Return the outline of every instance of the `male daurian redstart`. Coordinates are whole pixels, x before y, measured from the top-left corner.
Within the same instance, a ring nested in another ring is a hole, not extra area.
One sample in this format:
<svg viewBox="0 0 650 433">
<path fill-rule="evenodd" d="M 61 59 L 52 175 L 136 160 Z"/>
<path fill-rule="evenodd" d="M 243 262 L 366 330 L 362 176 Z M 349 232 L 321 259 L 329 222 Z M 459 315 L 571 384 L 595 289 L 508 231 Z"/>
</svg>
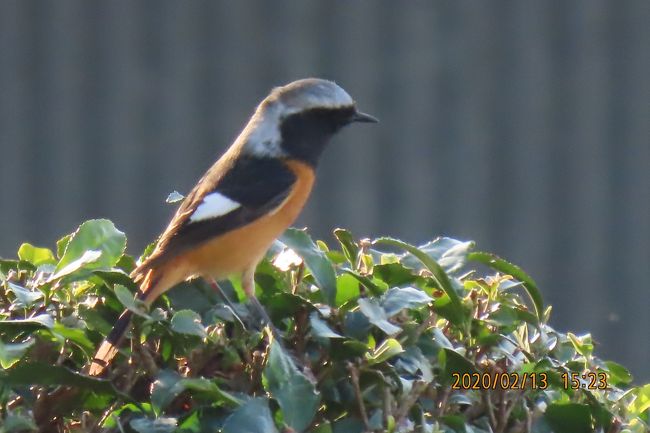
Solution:
<svg viewBox="0 0 650 433">
<path fill-rule="evenodd" d="M 354 101 L 347 92 L 332 81 L 311 78 L 296 81 L 274 89 L 259 105 L 247 125 L 224 155 L 209 169 L 187 196 L 159 240 L 154 252 L 133 271 L 132 278 L 140 285 L 137 297 L 147 305 L 173 286 L 189 278 L 201 276 L 219 280 L 236 274 L 241 274 L 243 290 L 255 302 L 254 270 L 273 241 L 295 220 L 310 194 L 319 157 L 332 136 L 344 126 L 354 122 L 378 122 L 373 116 L 359 112 Z M 126 310 L 119 318 L 112 331 L 99 348 L 89 369 L 89 375 L 101 375 L 117 351 L 117 346 L 130 324 L 131 312 Z"/>
</svg>

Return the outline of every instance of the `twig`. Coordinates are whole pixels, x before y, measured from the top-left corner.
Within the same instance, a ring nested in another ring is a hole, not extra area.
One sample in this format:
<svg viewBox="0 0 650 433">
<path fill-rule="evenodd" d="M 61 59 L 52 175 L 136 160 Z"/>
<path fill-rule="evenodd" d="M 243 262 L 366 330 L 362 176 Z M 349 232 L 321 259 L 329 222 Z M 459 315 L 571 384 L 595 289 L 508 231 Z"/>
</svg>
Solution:
<svg viewBox="0 0 650 433">
<path fill-rule="evenodd" d="M 437 404 L 438 410 L 438 417 L 439 417 L 443 416 L 446 408 L 447 401 L 451 393 L 451 387 L 446 387 L 442 392 Z"/>
<path fill-rule="evenodd" d="M 384 394 L 383 398 L 384 408 L 384 425 L 387 426 L 388 424 L 388 419 L 391 415 L 394 418 L 392 411 L 392 395 L 391 395 L 389 387 L 385 384 L 383 388 Z"/>
<path fill-rule="evenodd" d="M 487 391 L 482 394 L 484 395 L 486 406 L 491 425 L 493 429 L 496 429 L 497 425 L 497 421 L 494 412 L 494 407 L 492 403 L 491 395 L 491 391 Z"/>
<path fill-rule="evenodd" d="M 143 345 L 136 346 L 140 357 L 142 364 L 145 369 L 147 374 L 154 377 L 158 375 L 159 369 L 149 351 L 147 347 Z"/>
<path fill-rule="evenodd" d="M 66 355 L 66 348 L 68 340 L 66 339 L 65 339 L 62 345 L 59 355 L 55 364 L 55 365 L 59 366 L 63 364 L 64 361 L 68 358 Z"/>
<path fill-rule="evenodd" d="M 435 313 L 431 311 L 428 317 L 417 327 L 415 335 L 415 339 L 419 338 L 426 330 L 435 325 L 435 321 L 437 320 Z"/>
<path fill-rule="evenodd" d="M 408 413 L 415 404 L 421 395 L 426 389 L 429 383 L 425 382 L 417 382 L 413 384 L 413 385 L 408 395 L 402 402 L 398 408 L 395 412 L 396 425 L 400 425 L 403 419 Z"/>
<path fill-rule="evenodd" d="M 347 366 L 350 373 L 360 413 L 366 430 L 371 430 L 367 413 L 361 392 L 359 381 L 359 376 L 358 371 L 355 365 L 350 362 L 348 362 Z"/>
<path fill-rule="evenodd" d="M 100 418 L 96 420 L 92 428 L 88 430 L 89 432 L 94 433 L 98 432 L 100 427 L 108 418 L 113 412 L 119 401 L 119 400 L 115 402 L 107 408 Z M 116 420 L 116 424 L 121 428 L 119 420 Z"/>
<path fill-rule="evenodd" d="M 514 408 L 520 399 L 524 394 L 524 390 L 520 390 L 522 391 L 516 393 L 516 395 L 510 403 L 511 404 L 507 404 L 505 414 L 505 418 L 504 420 L 506 424 Z"/>
<path fill-rule="evenodd" d="M 615 416 L 612 420 L 610 427 L 607 433 L 620 433 L 622 429 L 622 423 L 620 419 L 616 417 Z"/>
<path fill-rule="evenodd" d="M 292 278 L 292 287 L 291 292 L 292 294 L 296 294 L 298 288 L 304 276 L 304 272 L 305 268 L 304 262 L 301 262 L 296 271 L 291 274 Z"/>
</svg>

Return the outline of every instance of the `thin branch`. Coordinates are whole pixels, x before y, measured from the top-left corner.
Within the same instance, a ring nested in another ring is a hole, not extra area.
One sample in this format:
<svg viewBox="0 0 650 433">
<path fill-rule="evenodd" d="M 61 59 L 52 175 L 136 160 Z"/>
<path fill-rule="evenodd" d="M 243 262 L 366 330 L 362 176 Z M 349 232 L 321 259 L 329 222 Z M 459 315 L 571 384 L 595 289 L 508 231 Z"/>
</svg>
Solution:
<svg viewBox="0 0 650 433">
<path fill-rule="evenodd" d="M 440 417 L 444 415 L 446 409 L 447 401 L 451 393 L 451 387 L 446 387 L 442 392 L 440 398 L 439 398 L 437 403 L 438 411 L 438 416 Z"/>
<path fill-rule="evenodd" d="M 497 428 L 497 421 L 496 417 L 494 413 L 494 407 L 492 403 L 491 394 L 493 394 L 489 391 L 485 391 L 487 392 L 482 393 L 485 400 L 487 410 L 490 421 L 490 424 L 494 430 L 495 429 Z"/>
<path fill-rule="evenodd" d="M 428 387 L 428 382 L 417 382 L 413 384 L 413 385 L 409 393 L 403 401 L 395 412 L 396 425 L 400 425 L 402 421 L 408 414 L 411 409 L 415 404 L 421 395 Z"/>
<path fill-rule="evenodd" d="M 359 409 L 364 425 L 367 430 L 371 430 L 367 413 L 361 392 L 359 381 L 359 374 L 357 369 L 355 365 L 349 362 L 347 366 L 351 376 L 353 386 Z"/>
</svg>

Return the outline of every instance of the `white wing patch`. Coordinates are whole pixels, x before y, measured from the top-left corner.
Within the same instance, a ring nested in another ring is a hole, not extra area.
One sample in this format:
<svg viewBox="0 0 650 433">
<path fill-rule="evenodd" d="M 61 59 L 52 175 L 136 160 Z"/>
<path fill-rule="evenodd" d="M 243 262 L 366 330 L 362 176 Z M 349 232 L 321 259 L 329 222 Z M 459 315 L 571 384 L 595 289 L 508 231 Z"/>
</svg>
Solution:
<svg viewBox="0 0 650 433">
<path fill-rule="evenodd" d="M 190 222 L 195 222 L 219 217 L 229 213 L 238 208 L 241 207 L 241 204 L 217 192 L 215 192 L 205 196 L 200 204 L 190 217 Z"/>
</svg>

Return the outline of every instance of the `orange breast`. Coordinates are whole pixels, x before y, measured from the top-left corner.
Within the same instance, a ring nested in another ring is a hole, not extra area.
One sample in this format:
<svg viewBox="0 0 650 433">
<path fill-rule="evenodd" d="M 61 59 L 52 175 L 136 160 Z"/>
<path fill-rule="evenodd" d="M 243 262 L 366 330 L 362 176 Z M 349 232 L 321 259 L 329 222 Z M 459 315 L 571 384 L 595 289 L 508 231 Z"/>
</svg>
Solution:
<svg viewBox="0 0 650 433">
<path fill-rule="evenodd" d="M 296 181 L 292 190 L 283 203 L 270 213 L 247 225 L 215 238 L 196 249 L 178 258 L 177 264 L 185 270 L 186 278 L 193 275 L 210 276 L 218 279 L 234 274 L 242 272 L 259 262 L 275 239 L 280 235 L 294 222 L 309 196 L 314 182 L 314 172 L 310 167 L 300 162 L 292 160 L 285 162 L 296 176 Z"/>
</svg>

